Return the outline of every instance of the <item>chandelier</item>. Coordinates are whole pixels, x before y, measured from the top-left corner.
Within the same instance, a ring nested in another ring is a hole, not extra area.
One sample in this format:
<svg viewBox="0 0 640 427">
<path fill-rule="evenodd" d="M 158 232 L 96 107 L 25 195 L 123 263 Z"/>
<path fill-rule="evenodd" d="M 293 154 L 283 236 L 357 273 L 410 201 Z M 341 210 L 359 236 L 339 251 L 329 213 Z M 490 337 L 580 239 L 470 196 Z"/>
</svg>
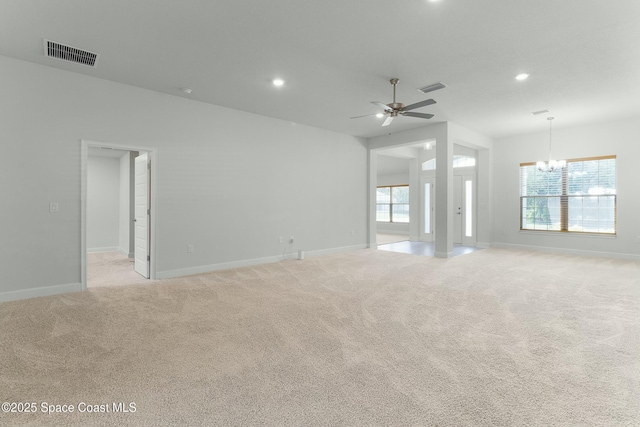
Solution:
<svg viewBox="0 0 640 427">
<path fill-rule="evenodd" d="M 555 117 L 548 117 L 547 119 L 549 122 L 549 158 L 548 162 L 540 161 L 536 163 L 537 169 L 542 172 L 552 172 L 556 170 L 561 169 L 566 167 L 566 160 L 552 160 L 551 155 L 552 130 L 552 122 Z"/>
</svg>

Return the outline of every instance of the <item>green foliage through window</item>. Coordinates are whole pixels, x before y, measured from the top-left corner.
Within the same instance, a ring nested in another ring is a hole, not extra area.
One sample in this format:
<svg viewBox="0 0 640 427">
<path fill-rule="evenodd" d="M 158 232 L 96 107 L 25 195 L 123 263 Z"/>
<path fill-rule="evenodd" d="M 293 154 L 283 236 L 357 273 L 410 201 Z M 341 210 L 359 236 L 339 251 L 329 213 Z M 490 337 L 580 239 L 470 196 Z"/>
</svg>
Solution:
<svg viewBox="0 0 640 427">
<path fill-rule="evenodd" d="M 376 194 L 376 221 L 381 222 L 409 223 L 409 185 L 403 185 L 401 186 L 392 186 L 378 187 Z"/>
<path fill-rule="evenodd" d="M 520 164 L 520 180 L 521 230 L 545 230 L 575 232 L 616 234 L 616 156 L 607 156 L 595 158 L 568 160 L 566 167 L 550 172 L 539 171 L 534 163 Z"/>
</svg>

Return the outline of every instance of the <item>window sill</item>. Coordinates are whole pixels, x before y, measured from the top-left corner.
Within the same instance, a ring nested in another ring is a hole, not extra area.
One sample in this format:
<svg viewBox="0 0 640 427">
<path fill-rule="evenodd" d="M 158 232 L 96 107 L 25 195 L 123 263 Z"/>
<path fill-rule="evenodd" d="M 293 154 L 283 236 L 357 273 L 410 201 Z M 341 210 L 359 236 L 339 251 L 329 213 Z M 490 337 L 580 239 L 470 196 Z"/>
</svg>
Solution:
<svg viewBox="0 0 640 427">
<path fill-rule="evenodd" d="M 549 236 L 556 236 L 588 238 L 594 238 L 613 239 L 617 238 L 617 234 L 604 234 L 581 232 L 564 232 L 558 231 L 536 230 L 518 230 L 522 234 L 540 235 Z"/>
</svg>

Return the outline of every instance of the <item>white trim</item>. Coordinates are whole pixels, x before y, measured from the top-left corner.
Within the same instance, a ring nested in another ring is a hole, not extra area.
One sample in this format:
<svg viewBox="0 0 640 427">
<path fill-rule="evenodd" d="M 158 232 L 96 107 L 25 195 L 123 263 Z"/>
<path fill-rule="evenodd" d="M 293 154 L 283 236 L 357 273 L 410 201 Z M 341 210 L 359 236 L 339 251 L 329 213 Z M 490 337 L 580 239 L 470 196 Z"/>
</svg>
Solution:
<svg viewBox="0 0 640 427">
<path fill-rule="evenodd" d="M 185 268 L 157 272 L 156 279 L 168 279 L 172 278 L 206 273 L 214 271 L 264 264 L 280 262 L 284 260 L 282 255 L 242 260 Z M 366 244 L 357 245 L 309 251 L 304 250 L 304 258 L 316 256 L 325 255 L 368 248 Z M 294 260 L 298 260 L 295 258 L 288 258 L 287 261 Z"/>
<path fill-rule="evenodd" d="M 158 151 L 157 147 L 121 145 L 81 139 L 81 221 L 80 225 L 81 231 L 80 253 L 81 259 L 81 266 L 80 270 L 81 278 L 81 290 L 87 290 L 87 258 L 86 235 L 87 173 L 88 151 L 88 147 L 107 147 L 127 151 L 138 151 L 148 152 L 151 164 L 151 218 L 150 227 L 151 231 L 150 254 L 150 279 L 156 279 L 157 244 L 156 221 L 158 216 L 157 203 L 157 194 L 159 170 Z"/>
<path fill-rule="evenodd" d="M 617 234 L 603 233 L 576 232 L 568 231 L 544 230 L 536 230 L 523 229 L 519 230 L 519 234 L 526 234 L 542 236 L 557 236 L 570 237 L 591 238 L 617 239 Z"/>
<path fill-rule="evenodd" d="M 483 248 L 489 248 L 493 245 L 491 243 L 487 242 L 477 242 L 476 245 L 476 247 Z"/>
<path fill-rule="evenodd" d="M 117 247 L 100 247 L 98 248 L 87 248 L 87 253 L 96 253 L 115 252 L 120 252 L 122 253 L 121 249 Z"/>
<path fill-rule="evenodd" d="M 134 257 L 134 253 L 133 252 L 129 252 L 125 249 L 120 247 L 117 250 L 117 252 L 128 258 L 132 258 Z"/>
<path fill-rule="evenodd" d="M 352 251 L 356 250 L 367 249 L 368 246 L 365 244 L 359 244 L 357 245 L 353 245 L 349 246 L 339 247 L 324 249 L 307 251 L 307 250 L 304 251 L 305 257 L 311 257 L 325 255 L 333 254 Z"/>
<path fill-rule="evenodd" d="M 0 303 L 5 302 L 38 297 L 42 297 L 66 293 L 77 292 L 82 291 L 82 283 L 71 283 L 69 284 L 58 285 L 11 291 L 0 293 Z"/>
<path fill-rule="evenodd" d="M 437 258 L 451 258 L 454 256 L 453 252 L 435 252 L 434 255 Z"/>
<path fill-rule="evenodd" d="M 546 252 L 566 254 L 582 256 L 598 257 L 618 259 L 640 261 L 640 255 L 636 254 L 629 254 L 609 252 L 599 251 L 594 251 L 575 249 L 560 248 L 525 245 L 505 243 L 492 243 L 491 248 L 513 249 Z"/>
</svg>

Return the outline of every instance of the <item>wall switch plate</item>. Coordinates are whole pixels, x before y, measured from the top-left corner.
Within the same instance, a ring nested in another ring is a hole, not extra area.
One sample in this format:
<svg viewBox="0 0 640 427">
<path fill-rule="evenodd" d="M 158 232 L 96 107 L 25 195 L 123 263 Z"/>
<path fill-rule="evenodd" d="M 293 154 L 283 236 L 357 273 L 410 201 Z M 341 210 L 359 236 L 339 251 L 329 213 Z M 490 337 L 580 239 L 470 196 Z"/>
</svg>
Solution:
<svg viewBox="0 0 640 427">
<path fill-rule="evenodd" d="M 281 236 L 279 236 L 279 243 L 284 243 L 283 237 Z"/>
<path fill-rule="evenodd" d="M 58 213 L 59 211 L 59 204 L 56 202 L 51 202 L 49 207 L 50 213 Z"/>
<path fill-rule="evenodd" d="M 193 253 L 194 251 L 194 245 L 192 244 L 188 244 L 187 247 L 187 252 L 189 253 Z"/>
</svg>

